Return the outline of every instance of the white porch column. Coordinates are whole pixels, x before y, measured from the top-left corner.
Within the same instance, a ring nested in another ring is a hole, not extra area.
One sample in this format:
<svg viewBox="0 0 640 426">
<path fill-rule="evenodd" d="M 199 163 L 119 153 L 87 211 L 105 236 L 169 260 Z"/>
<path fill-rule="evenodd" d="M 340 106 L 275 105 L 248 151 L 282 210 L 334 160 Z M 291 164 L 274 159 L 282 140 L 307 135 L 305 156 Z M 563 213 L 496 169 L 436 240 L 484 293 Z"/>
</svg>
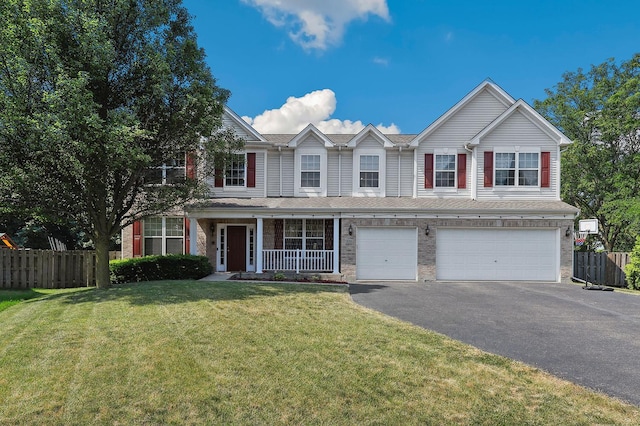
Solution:
<svg viewBox="0 0 640 426">
<path fill-rule="evenodd" d="M 255 253 L 256 259 L 256 273 L 263 273 L 263 263 L 263 218 L 259 217 L 257 218 L 256 237 L 256 255 Z"/>
<path fill-rule="evenodd" d="M 339 245 L 340 227 L 340 219 L 334 217 L 333 222 L 333 247 L 334 251 L 333 256 L 333 273 L 336 274 L 340 273 L 339 269 L 340 249 Z"/>
<path fill-rule="evenodd" d="M 190 221 L 189 228 L 190 245 L 189 250 L 190 248 L 190 254 L 195 255 L 200 255 L 197 251 L 197 225 L 198 227 L 197 219 L 194 218 L 190 218 L 189 221 Z"/>
</svg>

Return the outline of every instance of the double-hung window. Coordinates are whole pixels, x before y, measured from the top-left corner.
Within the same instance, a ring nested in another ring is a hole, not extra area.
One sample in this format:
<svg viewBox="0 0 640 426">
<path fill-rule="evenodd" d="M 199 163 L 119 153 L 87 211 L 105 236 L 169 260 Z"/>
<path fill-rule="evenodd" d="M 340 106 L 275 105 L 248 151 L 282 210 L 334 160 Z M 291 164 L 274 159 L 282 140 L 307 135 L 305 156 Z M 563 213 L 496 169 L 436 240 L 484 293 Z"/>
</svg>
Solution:
<svg viewBox="0 0 640 426">
<path fill-rule="evenodd" d="M 511 152 L 497 152 L 495 155 L 495 186 L 507 186 L 537 187 L 539 184 L 539 153 L 535 152 L 521 152 L 517 153 Z"/>
<path fill-rule="evenodd" d="M 359 175 L 360 188 L 379 188 L 379 176 L 380 172 L 379 167 L 379 155 L 361 155 L 360 158 L 360 177 Z"/>
<path fill-rule="evenodd" d="M 284 248 L 288 250 L 294 250 L 298 249 L 307 250 L 324 250 L 324 240 L 325 236 L 324 219 L 286 219 L 284 222 Z"/>
<path fill-rule="evenodd" d="M 146 182 L 150 184 L 172 184 L 184 180 L 186 175 L 186 163 L 184 155 L 177 158 L 171 159 L 167 161 L 159 166 L 150 168 L 147 172 Z"/>
<path fill-rule="evenodd" d="M 225 187 L 245 187 L 246 163 L 245 154 L 233 154 L 230 159 L 227 165 L 225 172 Z"/>
<path fill-rule="evenodd" d="M 455 188 L 456 184 L 456 155 L 451 155 L 448 154 L 444 155 L 435 155 L 435 188 Z"/>
<path fill-rule="evenodd" d="M 301 155 L 300 158 L 301 164 L 300 169 L 301 173 L 300 180 L 300 186 L 304 188 L 320 188 L 321 184 L 320 177 L 321 162 L 320 155 L 314 155 Z"/>
<path fill-rule="evenodd" d="M 144 238 L 144 255 L 153 255 L 182 254 L 184 249 L 184 217 L 151 217 L 144 220 L 143 232 Z"/>
</svg>

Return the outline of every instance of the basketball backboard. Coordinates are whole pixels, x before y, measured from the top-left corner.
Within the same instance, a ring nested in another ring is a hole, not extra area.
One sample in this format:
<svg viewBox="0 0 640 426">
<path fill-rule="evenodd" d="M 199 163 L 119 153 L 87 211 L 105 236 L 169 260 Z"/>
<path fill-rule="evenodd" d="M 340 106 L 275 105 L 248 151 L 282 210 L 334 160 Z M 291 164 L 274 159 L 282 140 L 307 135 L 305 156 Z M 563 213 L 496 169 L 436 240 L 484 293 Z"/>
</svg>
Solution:
<svg viewBox="0 0 640 426">
<path fill-rule="evenodd" d="M 599 233 L 598 226 L 598 219 L 584 219 L 579 221 L 579 231 L 583 232 L 587 232 L 590 234 L 597 234 Z"/>
</svg>

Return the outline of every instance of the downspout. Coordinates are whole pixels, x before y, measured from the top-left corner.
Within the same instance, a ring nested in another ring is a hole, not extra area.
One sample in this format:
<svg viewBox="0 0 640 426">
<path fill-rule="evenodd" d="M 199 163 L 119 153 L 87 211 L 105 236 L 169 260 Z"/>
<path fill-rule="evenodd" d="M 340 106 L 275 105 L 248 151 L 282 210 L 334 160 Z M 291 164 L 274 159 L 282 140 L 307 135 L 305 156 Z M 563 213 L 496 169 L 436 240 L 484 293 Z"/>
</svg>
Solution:
<svg viewBox="0 0 640 426">
<path fill-rule="evenodd" d="M 342 181 L 341 177 L 342 173 L 342 157 L 341 152 L 342 146 L 338 146 L 339 155 L 338 162 L 339 160 L 338 167 L 338 196 L 341 197 L 341 189 Z"/>
<path fill-rule="evenodd" d="M 399 146 L 398 157 L 398 195 L 396 196 L 401 197 L 401 160 L 402 146 Z"/>
<path fill-rule="evenodd" d="M 413 154 L 414 152 L 413 167 L 413 192 L 412 194 L 413 198 L 417 198 L 417 149 L 414 149 Z"/>
<path fill-rule="evenodd" d="M 280 146 L 278 147 L 279 157 L 279 196 L 282 197 L 283 195 L 283 189 L 282 170 L 282 151 L 281 153 L 282 147 Z"/>
</svg>

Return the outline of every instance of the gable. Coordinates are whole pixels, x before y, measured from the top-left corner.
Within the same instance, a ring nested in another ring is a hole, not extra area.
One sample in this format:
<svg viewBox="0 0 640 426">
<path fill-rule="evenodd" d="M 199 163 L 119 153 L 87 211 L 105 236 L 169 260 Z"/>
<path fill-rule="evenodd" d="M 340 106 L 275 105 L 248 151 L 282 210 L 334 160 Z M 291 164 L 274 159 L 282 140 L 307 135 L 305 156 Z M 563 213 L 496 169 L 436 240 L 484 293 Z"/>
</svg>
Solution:
<svg viewBox="0 0 640 426">
<path fill-rule="evenodd" d="M 237 135 L 246 141 L 260 141 L 265 142 L 266 140 L 264 137 L 229 108 L 225 105 L 222 117 L 222 123 L 224 128 L 232 128 Z"/>
<path fill-rule="evenodd" d="M 484 136 L 481 142 L 483 145 L 488 144 L 493 146 L 510 145 L 521 145 L 523 146 L 532 145 L 537 147 L 546 146 L 556 147 L 556 141 L 536 125 L 520 111 L 516 111 Z"/>
<path fill-rule="evenodd" d="M 302 137 L 301 137 L 296 146 L 297 149 L 304 148 L 325 148 L 325 144 L 316 134 L 310 133 Z"/>
<path fill-rule="evenodd" d="M 422 132 L 415 137 L 410 145 L 417 146 L 426 140 L 437 140 L 463 142 L 470 139 L 508 109 L 515 101 L 505 92 L 492 82 L 486 81 L 477 87 Z"/>
<path fill-rule="evenodd" d="M 380 132 L 376 127 L 371 124 L 369 124 L 356 135 L 348 142 L 347 146 L 351 148 L 357 148 L 362 147 L 359 145 L 365 144 L 369 148 L 382 148 L 393 147 L 394 145 L 389 138 Z"/>
<path fill-rule="evenodd" d="M 471 139 L 471 145 L 477 145 L 484 139 L 502 129 L 500 134 L 511 132 L 513 137 L 522 140 L 529 138 L 534 138 L 551 141 L 558 146 L 562 146 L 570 144 L 571 140 L 551 124 L 524 101 L 520 99 Z M 540 133 L 544 134 L 545 138 L 540 135 Z"/>
</svg>

